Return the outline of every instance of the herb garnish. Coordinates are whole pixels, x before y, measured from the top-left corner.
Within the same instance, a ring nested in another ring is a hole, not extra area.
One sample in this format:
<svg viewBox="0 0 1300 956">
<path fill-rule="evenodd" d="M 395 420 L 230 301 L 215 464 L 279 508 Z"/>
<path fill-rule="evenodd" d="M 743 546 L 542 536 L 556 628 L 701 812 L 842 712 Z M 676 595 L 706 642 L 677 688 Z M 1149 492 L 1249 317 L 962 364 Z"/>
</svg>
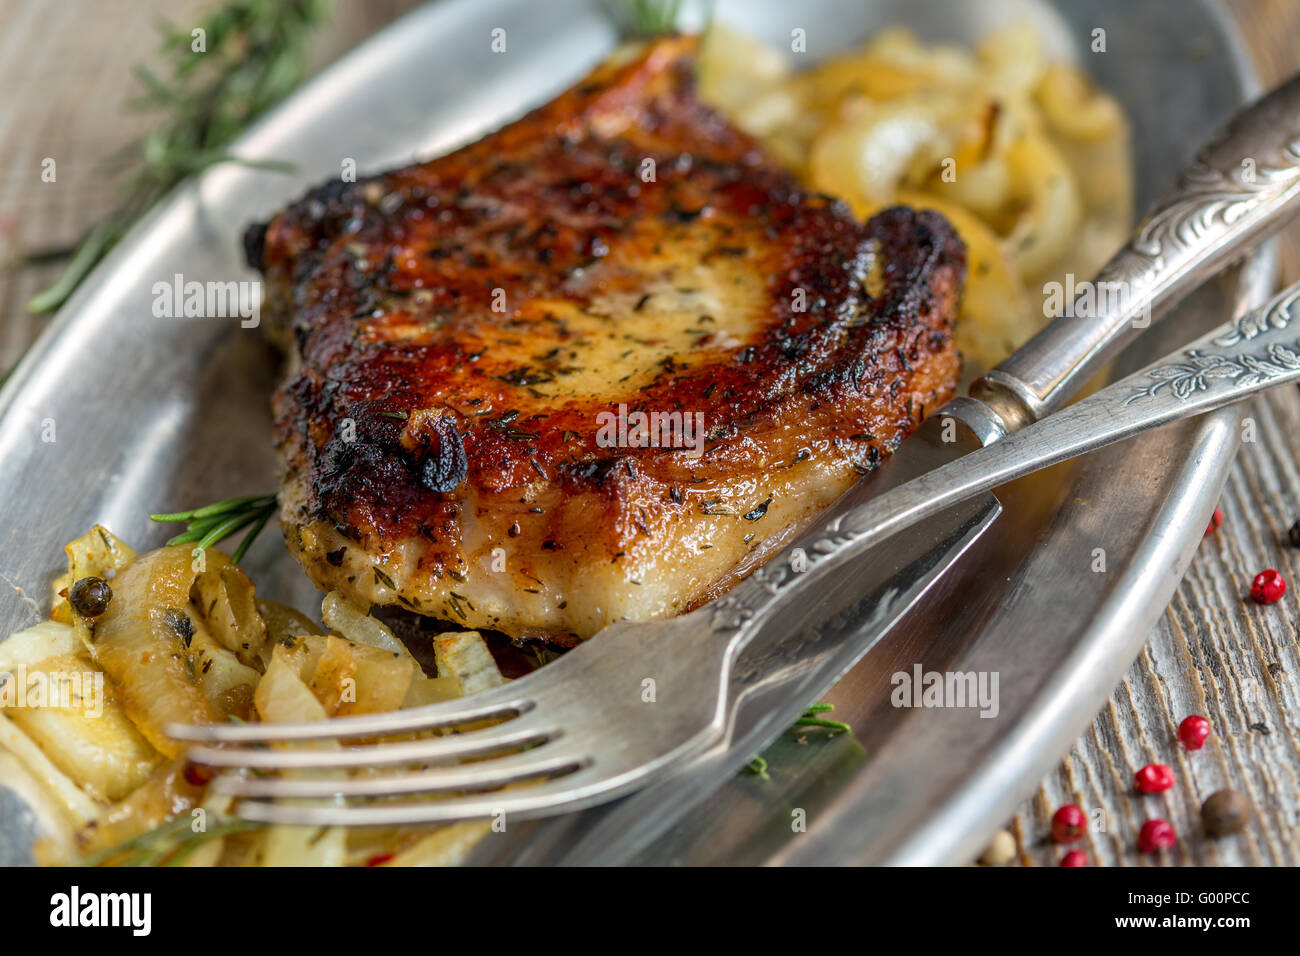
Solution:
<svg viewBox="0 0 1300 956">
<path fill-rule="evenodd" d="M 203 843 L 208 840 L 263 827 L 261 823 L 239 820 L 219 820 L 198 832 L 191 831 L 191 819 L 185 815 L 180 815 L 150 830 L 115 845 L 88 855 L 77 861 L 74 865 L 84 867 L 100 866 L 114 860 L 118 861 L 117 865 L 128 866 L 178 865 Z"/>
<path fill-rule="evenodd" d="M 851 732 L 851 728 L 847 723 L 820 718 L 816 715 L 833 711 L 834 705 L 824 702 L 820 702 L 812 705 L 806 710 L 802 716 L 795 721 L 795 726 L 813 726 L 827 728 L 837 733 L 846 732 Z"/>
<path fill-rule="evenodd" d="M 265 494 L 231 498 L 220 502 L 187 511 L 150 515 L 152 521 L 163 523 L 186 523 L 186 531 L 167 540 L 169 546 L 196 542 L 195 554 L 246 528 L 252 526 L 230 558 L 237 565 L 276 510 L 276 494 Z"/>
<path fill-rule="evenodd" d="M 134 70 L 146 90 L 131 107 L 164 111 L 168 115 L 138 143 L 144 166 L 128 182 L 123 203 L 85 236 L 75 250 L 60 250 L 72 256 L 53 284 L 27 302 L 31 313 L 51 312 L 63 304 L 96 264 L 155 203 L 188 176 L 214 164 L 230 161 L 282 171 L 293 168 L 284 163 L 243 161 L 227 152 L 226 147 L 255 118 L 293 91 L 303 74 L 307 41 L 326 15 L 327 0 L 226 0 L 190 30 L 163 22 L 160 54 L 171 63 L 169 80 L 140 64 Z M 38 254 L 43 261 L 55 256 L 48 251 Z M 195 49 L 201 36 L 204 49 Z"/>
<path fill-rule="evenodd" d="M 681 8 L 681 0 L 625 0 L 624 4 L 629 22 L 627 27 L 633 36 L 650 37 L 674 31 Z"/>
<path fill-rule="evenodd" d="M 835 705 L 825 702 L 811 704 L 794 723 L 790 730 L 802 727 L 820 727 L 832 731 L 831 736 L 840 733 L 851 732 L 851 727 L 846 723 L 821 718 L 817 715 L 833 711 Z M 765 781 L 770 780 L 767 761 L 760 755 L 756 755 L 744 766 L 743 771 L 758 776 Z"/>
</svg>

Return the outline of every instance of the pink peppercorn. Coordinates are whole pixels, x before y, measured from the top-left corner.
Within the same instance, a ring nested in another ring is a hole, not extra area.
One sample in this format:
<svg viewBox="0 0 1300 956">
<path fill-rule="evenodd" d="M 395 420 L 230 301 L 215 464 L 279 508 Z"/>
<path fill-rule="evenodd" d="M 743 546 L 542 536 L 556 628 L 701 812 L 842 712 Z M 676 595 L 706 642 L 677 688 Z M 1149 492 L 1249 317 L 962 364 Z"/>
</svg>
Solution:
<svg viewBox="0 0 1300 956">
<path fill-rule="evenodd" d="M 1173 772 L 1169 766 L 1158 764 L 1150 764 L 1140 769 L 1135 775 L 1135 786 L 1141 793 L 1148 794 L 1162 792 L 1171 788 L 1176 781 Z"/>
<path fill-rule="evenodd" d="M 1253 600 L 1260 604 L 1271 604 L 1276 602 L 1285 594 L 1287 587 L 1286 582 L 1282 575 L 1275 569 L 1270 568 L 1259 573 L 1254 579 L 1250 590 L 1250 594 Z"/>
<path fill-rule="evenodd" d="M 1199 715 L 1190 715 L 1183 720 L 1179 726 L 1178 731 L 1178 738 L 1188 750 L 1200 750 L 1211 733 L 1211 725 L 1207 719 Z"/>
<path fill-rule="evenodd" d="M 1052 835 L 1055 842 L 1059 844 L 1072 842 L 1078 839 L 1087 831 L 1087 819 L 1083 810 L 1077 804 L 1067 804 L 1059 808 L 1052 817 L 1051 826 Z"/>
<path fill-rule="evenodd" d="M 1151 853 L 1174 846 L 1177 842 L 1177 835 L 1170 823 L 1162 819 L 1152 819 L 1144 823 L 1139 832 L 1138 841 L 1139 850 L 1144 853 Z"/>
</svg>

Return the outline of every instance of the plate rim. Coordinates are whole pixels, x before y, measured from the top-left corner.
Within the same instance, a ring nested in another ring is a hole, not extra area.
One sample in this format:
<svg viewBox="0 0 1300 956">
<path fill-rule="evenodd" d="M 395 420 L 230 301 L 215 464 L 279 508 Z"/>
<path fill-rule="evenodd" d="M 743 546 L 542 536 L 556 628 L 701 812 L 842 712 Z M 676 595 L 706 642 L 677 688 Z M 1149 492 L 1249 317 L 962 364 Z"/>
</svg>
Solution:
<svg viewBox="0 0 1300 956">
<path fill-rule="evenodd" d="M 141 238 L 188 201 L 199 183 L 193 178 L 179 185 L 126 234 L 118 245 L 101 261 L 14 366 L 0 389 L 0 424 L 10 426 L 10 413 L 21 404 L 21 397 L 82 312 L 91 307 L 93 298 L 137 247 Z M 305 102 L 322 94 L 411 26 L 413 20 L 441 16 L 447 8 L 459 8 L 462 3 L 424 5 L 398 19 L 337 59 L 286 100 L 249 127 L 231 147 L 237 153 L 289 110 L 301 110 Z M 847 843 L 830 840 L 833 851 L 811 859 L 806 852 L 775 861 L 795 863 L 814 862 L 959 862 L 972 856 L 986 834 L 969 827 L 960 841 L 936 841 L 922 833 L 884 859 L 855 855 Z M 1216 498 L 1233 462 L 1232 450 L 1223 451 L 1224 430 L 1230 439 L 1238 434 L 1234 423 L 1242 411 L 1228 408 L 1208 416 L 1197 431 L 1197 442 L 1218 442 L 1219 454 L 1206 456 L 1198 473 L 1215 479 L 1195 486 L 1200 495 L 1178 499 L 1203 508 L 1207 498 Z M 1246 97 L 1258 92 L 1259 81 L 1239 32 L 1227 13 L 1210 0 L 1198 0 L 1198 4 L 1215 22 L 1225 40 Z M 1272 260 L 1273 266 L 1251 270 L 1252 280 L 1271 288 L 1277 253 L 1271 247 L 1256 254 L 1256 260 Z M 1153 621 L 1163 612 L 1182 575 L 1180 569 L 1157 608 L 1130 608 L 1130 622 L 1149 614 Z M 1184 522 L 1183 537 L 1171 543 L 1171 551 L 1186 551 L 1188 561 L 1194 548 L 1190 525 Z M 1121 629 L 1127 620 L 1117 615 L 1104 627 L 1108 633 Z M 997 807 L 1009 802 L 1012 809 L 1021 799 L 997 801 L 990 796 L 985 807 Z M 1134 654 L 1146 640 L 1151 627 L 1145 626 Z M 839 809 L 851 820 L 852 807 L 846 804 Z M 808 838 L 801 845 L 807 851 L 816 844 Z M 970 817 L 970 807 L 959 808 L 964 818 Z M 1048 765 L 1061 759 L 1054 751 Z M 1212 497 L 1204 489 L 1211 484 L 1215 490 Z M 1129 655 L 1120 674 L 1132 663 Z M 1110 683 L 1101 699 L 1110 696 Z"/>
</svg>

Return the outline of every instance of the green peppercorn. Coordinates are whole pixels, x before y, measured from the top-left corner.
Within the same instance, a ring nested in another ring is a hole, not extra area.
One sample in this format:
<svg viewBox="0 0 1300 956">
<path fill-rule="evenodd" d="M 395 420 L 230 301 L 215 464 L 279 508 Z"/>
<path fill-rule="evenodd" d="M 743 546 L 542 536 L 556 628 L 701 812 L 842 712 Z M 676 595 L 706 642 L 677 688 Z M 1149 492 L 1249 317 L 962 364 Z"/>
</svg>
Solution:
<svg viewBox="0 0 1300 956">
<path fill-rule="evenodd" d="M 1204 803 L 1201 809 L 1201 817 L 1206 830 L 1212 836 L 1223 836 L 1238 832 L 1244 828 L 1251 816 L 1251 807 L 1249 801 L 1239 792 L 1229 789 L 1225 789 L 1212 794 Z"/>
<path fill-rule="evenodd" d="M 103 578 L 90 576 L 78 580 L 70 589 L 69 600 L 72 607 L 80 616 L 93 618 L 102 615 L 106 610 L 113 596 L 110 586 Z"/>
</svg>

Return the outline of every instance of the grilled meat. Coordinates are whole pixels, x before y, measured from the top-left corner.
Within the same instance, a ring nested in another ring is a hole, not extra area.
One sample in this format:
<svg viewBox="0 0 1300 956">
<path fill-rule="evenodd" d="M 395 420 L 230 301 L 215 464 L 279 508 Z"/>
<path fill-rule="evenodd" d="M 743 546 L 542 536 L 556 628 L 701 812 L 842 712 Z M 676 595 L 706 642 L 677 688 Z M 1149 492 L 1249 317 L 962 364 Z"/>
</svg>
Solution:
<svg viewBox="0 0 1300 956">
<path fill-rule="evenodd" d="M 925 415 L 951 396 L 960 366 L 950 329 L 964 272 L 964 246 L 941 216 L 896 207 L 860 224 L 837 200 L 807 192 L 745 136 L 695 97 L 691 80 L 693 40 L 670 37 L 606 64 L 548 105 L 452 155 L 352 183 L 336 182 L 317 188 L 245 238 L 250 261 L 268 277 L 268 310 L 291 351 L 289 370 L 274 399 L 278 446 L 285 466 L 281 520 L 289 547 L 320 587 L 513 636 L 589 636 L 613 621 L 673 615 L 691 607 L 873 468 Z"/>
</svg>

